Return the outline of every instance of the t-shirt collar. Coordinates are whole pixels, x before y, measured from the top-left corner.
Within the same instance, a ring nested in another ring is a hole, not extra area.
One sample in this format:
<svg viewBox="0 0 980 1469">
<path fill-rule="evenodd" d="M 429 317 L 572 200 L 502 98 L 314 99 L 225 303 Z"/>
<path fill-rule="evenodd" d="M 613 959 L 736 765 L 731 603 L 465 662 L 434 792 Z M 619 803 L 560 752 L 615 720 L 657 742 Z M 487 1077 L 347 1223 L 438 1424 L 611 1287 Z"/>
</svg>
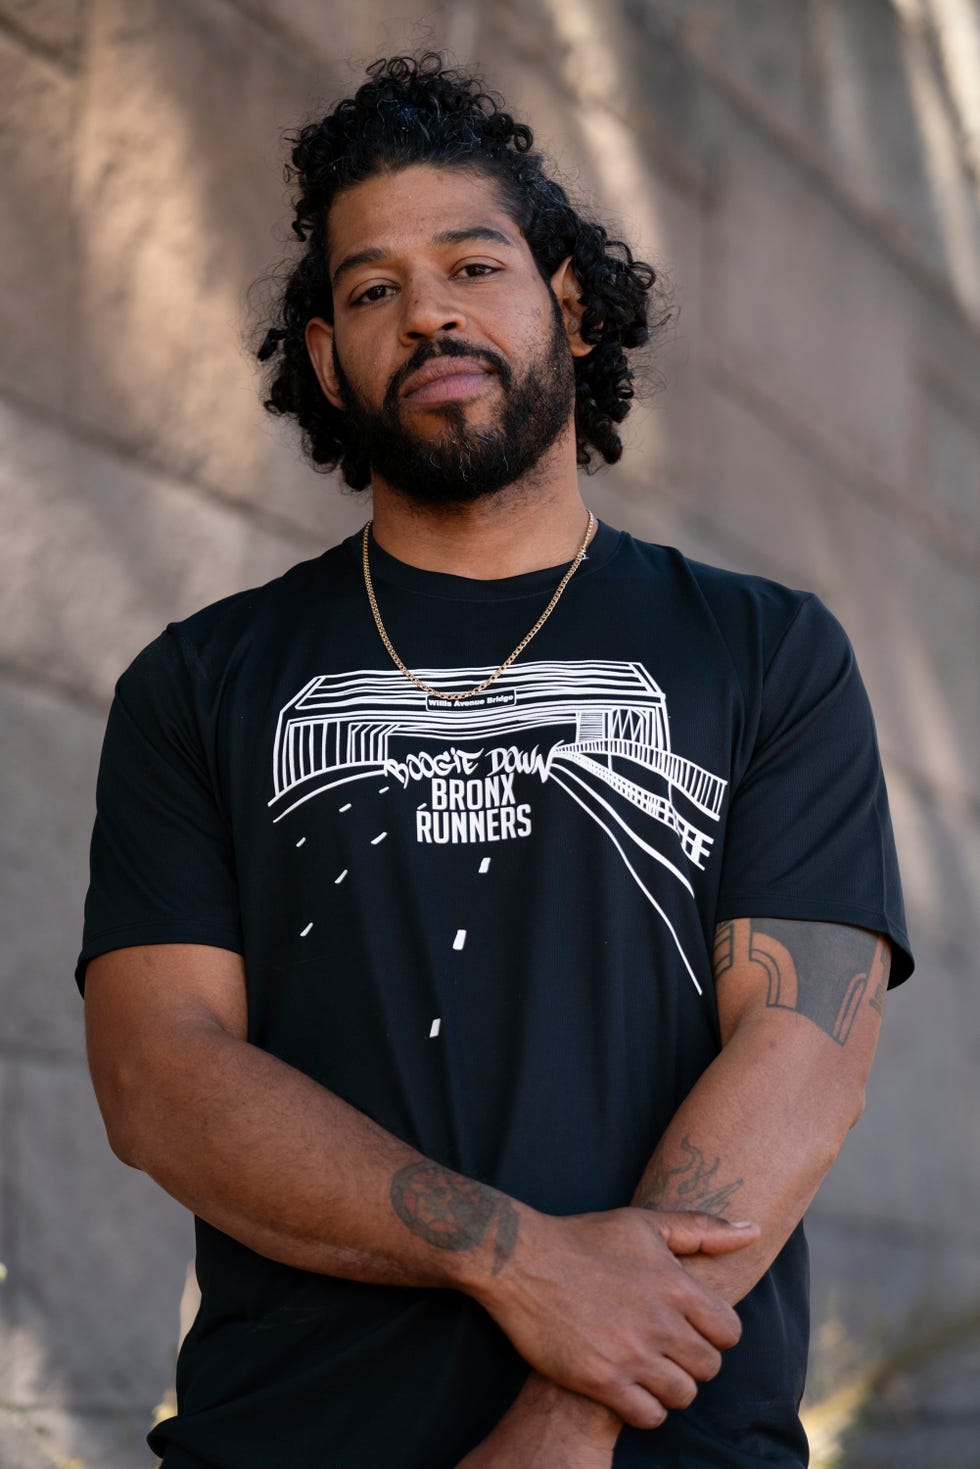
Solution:
<svg viewBox="0 0 980 1469">
<path fill-rule="evenodd" d="M 552 589 L 568 566 L 568 562 L 513 576 L 490 579 L 479 579 L 421 569 L 398 559 L 379 546 L 372 534 L 368 540 L 372 579 L 397 585 L 420 594 L 458 601 L 502 601 L 539 595 L 544 590 Z M 598 519 L 597 530 L 572 581 L 579 581 L 592 574 L 608 561 L 620 546 L 624 533 Z M 360 568 L 362 531 L 358 531 L 344 541 Z"/>
</svg>

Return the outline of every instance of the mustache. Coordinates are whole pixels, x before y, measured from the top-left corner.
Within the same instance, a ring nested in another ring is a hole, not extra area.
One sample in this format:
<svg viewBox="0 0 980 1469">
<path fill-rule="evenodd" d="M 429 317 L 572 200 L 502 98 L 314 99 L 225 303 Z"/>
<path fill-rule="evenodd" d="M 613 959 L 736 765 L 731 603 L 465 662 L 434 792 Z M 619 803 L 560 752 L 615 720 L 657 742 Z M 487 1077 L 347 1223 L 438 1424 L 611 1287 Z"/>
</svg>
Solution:
<svg viewBox="0 0 980 1469">
<path fill-rule="evenodd" d="M 396 407 L 401 389 L 408 378 L 422 366 L 435 358 L 444 357 L 470 358 L 487 364 L 500 379 L 505 390 L 510 388 L 513 377 L 509 364 L 498 354 L 490 350 L 469 345 L 460 339 L 448 338 L 440 343 L 426 341 L 419 344 L 410 357 L 394 374 L 385 393 L 385 409 Z"/>
</svg>

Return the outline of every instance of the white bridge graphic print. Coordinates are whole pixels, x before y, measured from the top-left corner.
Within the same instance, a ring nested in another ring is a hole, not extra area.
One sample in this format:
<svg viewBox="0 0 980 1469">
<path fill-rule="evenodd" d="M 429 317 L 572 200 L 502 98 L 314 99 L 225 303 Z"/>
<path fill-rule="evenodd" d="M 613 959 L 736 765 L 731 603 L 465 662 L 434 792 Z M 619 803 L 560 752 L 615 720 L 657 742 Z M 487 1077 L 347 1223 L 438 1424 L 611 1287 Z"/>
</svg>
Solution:
<svg viewBox="0 0 980 1469">
<path fill-rule="evenodd" d="M 666 924 L 696 988 L 701 989 L 671 921 L 651 890 L 655 870 L 668 873 L 694 897 L 687 869 L 705 867 L 714 841 L 708 824 L 718 822 L 727 782 L 672 750 L 665 695 L 643 665 L 633 661 L 530 662 L 510 668 L 482 694 L 457 704 L 427 696 L 396 670 L 364 670 L 312 678 L 280 712 L 274 746 L 272 807 L 277 822 L 316 796 L 363 779 L 396 777 L 403 785 L 431 780 L 431 788 L 478 786 L 474 776 L 486 769 L 514 771 L 556 785 L 606 832 L 639 888 Z M 470 688 L 495 672 L 489 668 L 419 670 L 418 677 L 444 695 Z M 433 778 L 448 770 L 472 779 L 455 781 Z M 525 827 L 505 834 L 528 835 L 531 819 L 522 818 Z M 513 790 L 514 774 L 499 777 Z"/>
</svg>

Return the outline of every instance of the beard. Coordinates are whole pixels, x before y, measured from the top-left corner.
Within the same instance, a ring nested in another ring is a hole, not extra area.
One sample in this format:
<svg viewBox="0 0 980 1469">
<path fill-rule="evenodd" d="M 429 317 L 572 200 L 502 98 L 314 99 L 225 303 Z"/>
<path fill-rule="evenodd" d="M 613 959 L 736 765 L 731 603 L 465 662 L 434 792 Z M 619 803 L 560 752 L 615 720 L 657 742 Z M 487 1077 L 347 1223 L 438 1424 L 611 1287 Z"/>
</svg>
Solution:
<svg viewBox="0 0 980 1469">
<path fill-rule="evenodd" d="M 569 423 L 575 400 L 574 362 L 568 347 L 561 310 L 552 293 L 551 333 L 541 352 L 517 378 L 502 355 L 470 346 L 458 338 L 422 342 L 389 382 L 380 410 L 373 409 L 349 382 L 334 348 L 334 363 L 351 433 L 362 443 L 371 466 L 387 483 L 415 502 L 429 506 L 468 503 L 497 492 L 516 482 L 536 465 Z M 467 357 L 486 363 L 499 380 L 504 402 L 497 422 L 477 429 L 467 424 L 465 403 L 449 402 L 438 409 L 444 425 L 442 433 L 431 437 L 416 432 L 404 421 L 400 391 L 407 378 L 425 363 L 439 356 Z"/>
</svg>

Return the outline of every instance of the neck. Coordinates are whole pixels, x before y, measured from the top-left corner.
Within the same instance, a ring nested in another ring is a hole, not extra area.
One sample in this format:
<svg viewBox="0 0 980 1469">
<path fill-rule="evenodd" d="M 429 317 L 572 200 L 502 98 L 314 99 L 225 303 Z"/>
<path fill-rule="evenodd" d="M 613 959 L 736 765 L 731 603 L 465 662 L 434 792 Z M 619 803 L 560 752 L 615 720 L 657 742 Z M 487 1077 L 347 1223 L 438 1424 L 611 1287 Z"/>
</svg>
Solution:
<svg viewBox="0 0 980 1469">
<path fill-rule="evenodd" d="M 431 506 L 412 501 L 377 476 L 372 481 L 374 522 L 372 532 L 377 543 L 392 556 L 418 568 L 482 580 L 496 579 L 559 565 L 574 558 L 586 532 L 588 513 L 581 498 L 573 459 L 556 474 L 540 476 L 533 485 L 520 482 L 473 502 Z"/>
</svg>

